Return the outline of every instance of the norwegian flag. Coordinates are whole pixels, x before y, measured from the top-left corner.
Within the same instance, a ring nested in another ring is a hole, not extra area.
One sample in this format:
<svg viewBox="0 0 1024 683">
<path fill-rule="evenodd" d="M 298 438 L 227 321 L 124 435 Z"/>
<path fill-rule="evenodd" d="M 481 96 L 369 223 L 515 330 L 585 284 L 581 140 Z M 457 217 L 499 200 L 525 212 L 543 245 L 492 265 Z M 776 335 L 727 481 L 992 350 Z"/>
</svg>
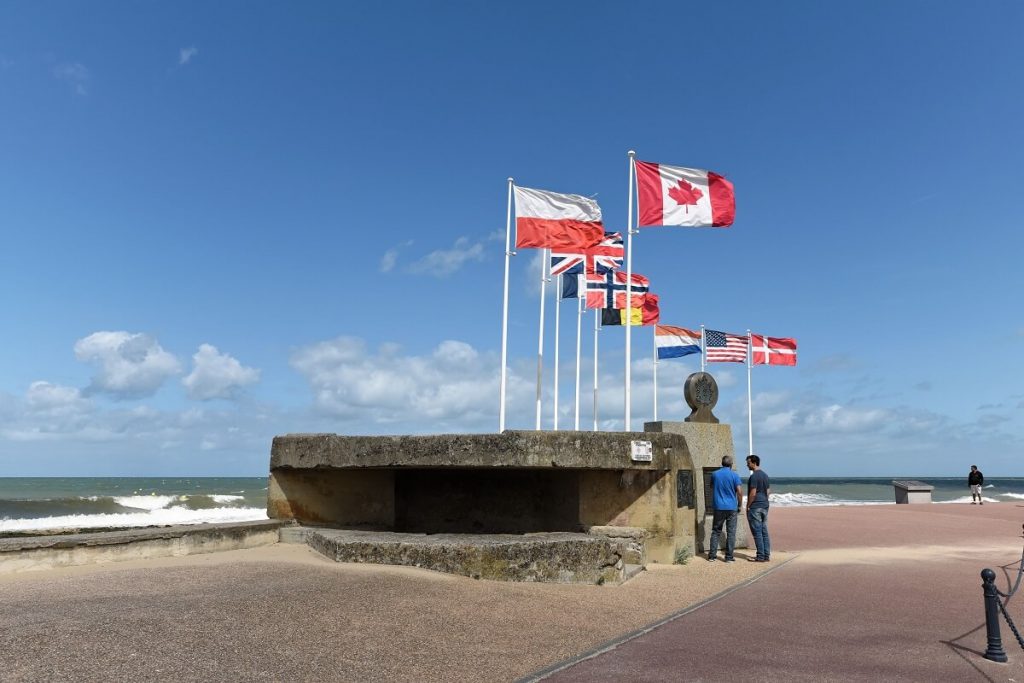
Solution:
<svg viewBox="0 0 1024 683">
<path fill-rule="evenodd" d="M 551 275 L 590 273 L 603 273 L 619 269 L 622 264 L 624 256 L 623 238 L 619 232 L 605 232 L 603 240 L 595 245 L 585 249 L 580 253 L 562 253 L 551 251 Z"/>
<path fill-rule="evenodd" d="M 621 271 L 603 273 L 587 273 L 579 276 L 579 288 L 585 290 L 586 308 L 627 308 L 626 303 L 627 275 Z M 650 290 L 649 279 L 633 272 L 631 283 L 632 306 L 638 308 L 643 307 L 646 293 Z"/>
<path fill-rule="evenodd" d="M 773 338 L 755 334 L 751 334 L 752 364 L 770 364 L 796 366 L 797 341 L 792 338 Z"/>
</svg>

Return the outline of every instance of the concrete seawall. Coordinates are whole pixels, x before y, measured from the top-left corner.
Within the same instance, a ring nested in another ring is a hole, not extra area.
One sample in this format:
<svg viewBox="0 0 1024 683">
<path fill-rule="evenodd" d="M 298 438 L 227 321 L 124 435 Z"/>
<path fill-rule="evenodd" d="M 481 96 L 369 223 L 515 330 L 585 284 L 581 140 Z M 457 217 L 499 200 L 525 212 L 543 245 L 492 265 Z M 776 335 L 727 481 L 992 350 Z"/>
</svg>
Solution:
<svg viewBox="0 0 1024 683">
<path fill-rule="evenodd" d="M 77 534 L 24 537 L 0 539 L 0 573 L 22 572 L 80 565 L 197 554 L 257 547 L 278 543 L 279 529 L 288 523 L 277 520 L 216 524 L 190 525 Z"/>
</svg>

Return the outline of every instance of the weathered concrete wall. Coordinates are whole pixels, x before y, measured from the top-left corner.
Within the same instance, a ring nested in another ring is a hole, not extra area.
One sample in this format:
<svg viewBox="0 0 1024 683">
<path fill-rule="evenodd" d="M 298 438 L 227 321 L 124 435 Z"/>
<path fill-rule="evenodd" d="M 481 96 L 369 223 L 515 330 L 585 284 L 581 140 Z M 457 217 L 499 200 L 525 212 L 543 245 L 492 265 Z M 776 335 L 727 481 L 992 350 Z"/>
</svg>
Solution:
<svg viewBox="0 0 1024 683">
<path fill-rule="evenodd" d="M 178 526 L 155 529 L 146 529 L 0 539 L 0 573 L 7 573 L 49 569 L 60 567 L 206 553 L 256 547 L 278 543 L 278 530 L 285 524 L 276 520 L 238 523 Z"/>
<path fill-rule="evenodd" d="M 671 478 L 667 472 L 650 472 L 627 470 L 619 472 L 611 471 L 585 471 L 580 474 L 580 497 L 579 520 L 585 526 L 604 526 L 641 527 L 647 532 L 646 553 L 649 560 L 662 563 L 671 562 L 675 543 L 674 535 L 675 523 L 674 489 L 671 485 Z"/>
<path fill-rule="evenodd" d="M 352 528 L 393 529 L 395 525 L 394 472 L 390 470 L 333 470 L 329 469 L 297 470 L 285 468 L 271 472 L 268 488 L 268 516 L 274 519 L 297 520 L 304 524 L 321 525 L 337 524 Z"/>
<path fill-rule="evenodd" d="M 473 434 L 410 436 L 343 436 L 332 434 L 294 434 L 275 437 L 272 445 L 270 471 L 285 468 L 395 468 L 399 467 L 442 468 L 488 467 L 493 468 L 546 468 L 667 470 L 672 449 L 685 447 L 685 442 L 672 433 L 650 434 L 638 432 L 508 431 L 499 434 Z M 630 442 L 638 439 L 652 441 L 654 458 L 651 463 L 631 462 Z"/>
<path fill-rule="evenodd" d="M 307 533 L 306 542 L 319 552 L 337 561 L 412 566 L 482 579 L 510 581 L 571 583 L 616 583 L 623 580 L 625 567 L 620 546 L 607 538 L 576 533 L 549 533 L 519 536 L 491 534 L 486 535 L 377 533 L 362 531 L 315 529 Z"/>
</svg>

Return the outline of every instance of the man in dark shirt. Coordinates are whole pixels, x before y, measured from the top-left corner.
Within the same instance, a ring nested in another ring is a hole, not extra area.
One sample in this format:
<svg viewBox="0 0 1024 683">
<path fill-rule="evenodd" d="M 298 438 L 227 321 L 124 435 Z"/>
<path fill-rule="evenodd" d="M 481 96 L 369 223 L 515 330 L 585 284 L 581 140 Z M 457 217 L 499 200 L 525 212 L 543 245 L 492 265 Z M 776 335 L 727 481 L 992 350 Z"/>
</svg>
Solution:
<svg viewBox="0 0 1024 683">
<path fill-rule="evenodd" d="M 756 548 L 756 558 L 752 561 L 759 562 L 770 562 L 770 541 L 767 522 L 769 507 L 770 481 L 768 476 L 760 467 L 760 460 L 759 456 L 752 454 L 746 458 L 746 463 L 751 472 L 748 482 L 748 492 L 746 510 L 747 517 Z"/>
<path fill-rule="evenodd" d="M 972 496 L 972 504 L 983 504 L 981 489 L 984 481 L 984 474 L 978 469 L 976 465 L 971 465 L 971 470 L 968 476 L 968 483 Z"/>
<path fill-rule="evenodd" d="M 742 482 L 737 473 L 732 470 L 733 456 L 727 455 L 721 459 L 722 467 L 712 474 L 713 508 L 713 521 L 708 553 L 708 561 L 715 561 L 724 524 L 727 536 L 725 562 L 733 562 L 736 534 L 737 513 L 742 495 Z"/>
</svg>

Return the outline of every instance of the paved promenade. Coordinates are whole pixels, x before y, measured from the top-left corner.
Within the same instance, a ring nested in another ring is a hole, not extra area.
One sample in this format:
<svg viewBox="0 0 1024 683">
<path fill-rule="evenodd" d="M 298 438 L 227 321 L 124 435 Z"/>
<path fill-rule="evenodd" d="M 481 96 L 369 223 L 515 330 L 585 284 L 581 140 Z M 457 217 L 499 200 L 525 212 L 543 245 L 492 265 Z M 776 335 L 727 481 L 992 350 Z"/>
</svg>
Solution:
<svg viewBox="0 0 1024 683">
<path fill-rule="evenodd" d="M 798 558 L 754 583 L 648 633 L 548 676 L 547 681 L 780 681 L 1024 681 L 1024 653 L 1003 623 L 1004 646 L 1011 662 L 1002 666 L 983 659 L 985 636 L 980 570 L 987 566 L 996 570 L 1002 591 L 1016 574 L 1021 552 L 1024 506 L 1007 503 L 978 506 L 948 504 L 785 509 L 772 510 L 770 522 L 776 548 L 801 552 Z M 1010 601 L 1009 613 L 1024 627 L 1024 594 Z"/>
</svg>

